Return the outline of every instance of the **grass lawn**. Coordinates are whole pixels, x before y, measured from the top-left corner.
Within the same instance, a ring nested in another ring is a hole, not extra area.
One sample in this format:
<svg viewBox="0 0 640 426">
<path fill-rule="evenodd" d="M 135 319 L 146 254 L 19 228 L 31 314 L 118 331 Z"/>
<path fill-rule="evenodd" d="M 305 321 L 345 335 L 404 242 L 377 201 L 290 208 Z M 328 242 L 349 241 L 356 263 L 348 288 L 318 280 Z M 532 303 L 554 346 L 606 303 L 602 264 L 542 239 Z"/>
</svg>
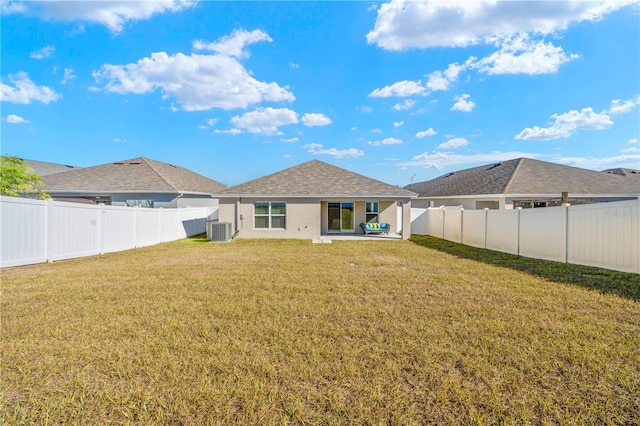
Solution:
<svg viewBox="0 0 640 426">
<path fill-rule="evenodd" d="M 199 237 L 161 245 L 96 257 L 2 270 L 1 302 L 0 424 L 366 424 L 640 424 L 640 302 L 633 296 L 640 284 L 636 275 L 601 272 L 599 280 L 629 283 L 630 290 L 607 292 L 611 285 L 586 285 L 543 271 L 570 266 L 542 262 L 524 269 L 476 258 L 435 240 L 397 241 L 336 241 L 332 244 L 312 244 L 307 240 L 237 240 L 224 244 L 210 244 Z"/>
</svg>

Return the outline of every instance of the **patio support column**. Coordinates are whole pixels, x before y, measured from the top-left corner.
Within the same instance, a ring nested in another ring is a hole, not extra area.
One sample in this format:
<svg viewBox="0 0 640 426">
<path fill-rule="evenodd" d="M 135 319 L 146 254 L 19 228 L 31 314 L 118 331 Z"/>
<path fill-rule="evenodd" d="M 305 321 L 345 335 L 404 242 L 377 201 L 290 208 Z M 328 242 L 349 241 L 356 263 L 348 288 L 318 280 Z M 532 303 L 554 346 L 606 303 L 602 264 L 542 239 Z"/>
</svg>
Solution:
<svg viewBox="0 0 640 426">
<path fill-rule="evenodd" d="M 402 240 L 408 240 L 411 236 L 411 200 L 402 200 Z"/>
</svg>

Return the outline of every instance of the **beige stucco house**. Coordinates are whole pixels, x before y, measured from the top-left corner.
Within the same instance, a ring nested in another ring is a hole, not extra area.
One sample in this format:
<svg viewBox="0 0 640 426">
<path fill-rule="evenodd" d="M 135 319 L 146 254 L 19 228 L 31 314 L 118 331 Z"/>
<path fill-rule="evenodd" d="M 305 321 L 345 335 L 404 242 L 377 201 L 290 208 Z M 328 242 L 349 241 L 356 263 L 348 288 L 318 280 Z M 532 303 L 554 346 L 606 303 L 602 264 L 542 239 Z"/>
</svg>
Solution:
<svg viewBox="0 0 640 426">
<path fill-rule="evenodd" d="M 364 234 L 359 224 L 363 222 L 390 223 L 390 234 L 397 233 L 398 213 L 402 218 L 402 239 L 410 238 L 410 219 L 411 201 L 417 194 L 317 160 L 313 160 L 252 181 L 228 188 L 215 195 L 219 198 L 219 222 L 230 222 L 237 237 L 254 238 L 315 238 L 339 234 Z"/>
</svg>

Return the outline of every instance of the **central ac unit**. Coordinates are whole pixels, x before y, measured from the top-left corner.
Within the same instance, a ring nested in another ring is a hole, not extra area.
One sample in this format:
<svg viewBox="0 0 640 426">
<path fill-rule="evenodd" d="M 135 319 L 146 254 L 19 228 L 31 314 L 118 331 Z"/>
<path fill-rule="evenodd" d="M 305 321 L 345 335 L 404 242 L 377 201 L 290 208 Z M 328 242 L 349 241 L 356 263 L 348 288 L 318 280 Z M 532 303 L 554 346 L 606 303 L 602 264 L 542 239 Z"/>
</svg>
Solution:
<svg viewBox="0 0 640 426">
<path fill-rule="evenodd" d="M 231 226 L 231 222 L 221 222 L 211 221 L 207 223 L 207 237 L 210 241 L 215 242 L 224 242 L 232 240 Z"/>
</svg>

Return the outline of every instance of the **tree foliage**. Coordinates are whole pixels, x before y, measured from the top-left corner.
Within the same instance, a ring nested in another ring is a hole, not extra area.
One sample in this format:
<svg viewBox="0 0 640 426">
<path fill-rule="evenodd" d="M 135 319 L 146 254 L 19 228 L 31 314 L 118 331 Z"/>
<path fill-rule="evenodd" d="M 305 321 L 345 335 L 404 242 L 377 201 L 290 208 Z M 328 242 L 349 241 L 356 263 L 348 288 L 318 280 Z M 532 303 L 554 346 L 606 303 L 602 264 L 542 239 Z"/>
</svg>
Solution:
<svg viewBox="0 0 640 426">
<path fill-rule="evenodd" d="M 31 194 L 37 198 L 44 199 L 51 197 L 42 190 L 43 186 L 41 178 L 36 174 L 34 170 L 25 165 L 22 159 L 11 156 L 0 156 L 0 194 L 8 196 L 12 196 L 16 197 L 26 193 Z"/>
</svg>

